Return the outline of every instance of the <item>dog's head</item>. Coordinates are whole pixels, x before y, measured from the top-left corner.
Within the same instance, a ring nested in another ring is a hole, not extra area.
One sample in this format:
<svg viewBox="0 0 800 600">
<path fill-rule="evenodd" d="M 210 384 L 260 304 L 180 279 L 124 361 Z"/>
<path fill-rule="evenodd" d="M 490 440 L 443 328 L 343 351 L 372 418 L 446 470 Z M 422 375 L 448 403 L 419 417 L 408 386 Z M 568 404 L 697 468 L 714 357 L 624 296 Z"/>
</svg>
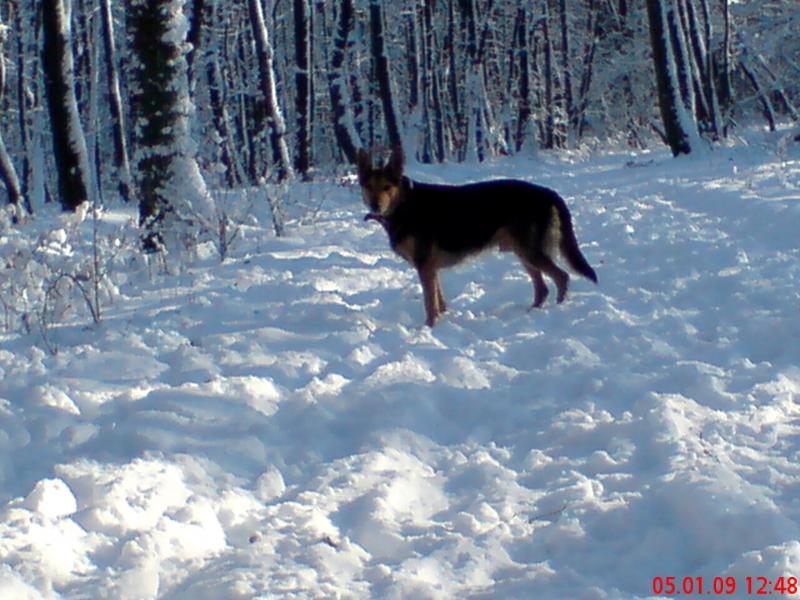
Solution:
<svg viewBox="0 0 800 600">
<path fill-rule="evenodd" d="M 368 153 L 360 148 L 357 153 L 357 166 L 359 182 L 364 203 L 369 209 L 371 214 L 384 216 L 390 214 L 401 199 L 403 168 L 403 156 L 402 149 L 398 147 L 393 150 L 391 157 L 383 167 L 374 167 Z"/>
</svg>

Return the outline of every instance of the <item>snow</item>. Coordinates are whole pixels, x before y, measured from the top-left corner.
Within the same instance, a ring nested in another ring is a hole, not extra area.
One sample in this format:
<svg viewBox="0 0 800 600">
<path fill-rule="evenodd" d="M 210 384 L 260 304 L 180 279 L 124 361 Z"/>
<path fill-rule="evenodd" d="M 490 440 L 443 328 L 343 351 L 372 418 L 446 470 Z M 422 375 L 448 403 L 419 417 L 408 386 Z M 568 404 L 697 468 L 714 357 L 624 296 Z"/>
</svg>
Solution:
<svg viewBox="0 0 800 600">
<path fill-rule="evenodd" d="M 549 156 L 476 165 L 411 166 L 419 179 L 454 182 L 513 175 L 554 187 L 567 198 L 585 255 L 598 272 L 598 287 L 575 277 L 566 303 L 528 311 L 533 295 L 528 277 L 508 255 L 492 254 L 443 274 L 450 309 L 433 330 L 425 328 L 420 288 L 411 269 L 390 253 L 383 228 L 364 221 L 356 184 L 291 183 L 292 195 L 316 205 L 315 218 L 301 218 L 297 203 L 283 240 L 272 237 L 267 206 L 259 206 L 222 265 L 210 250 L 174 275 L 129 266 L 99 325 L 90 327 L 79 302 L 48 331 L 57 355 L 48 352 L 37 329 L 0 333 L 0 598 L 242 599 L 247 598 L 649 598 L 655 576 L 698 577 L 736 577 L 738 597 L 745 597 L 745 577 L 800 576 L 800 347 L 799 150 L 767 135 L 698 157 L 669 158 L 668 152 Z M 89 220 L 71 228 L 58 221 L 47 244 L 79 254 L 74 227 L 91 227 Z M 8 230 L 0 230 L 0 247 L 23 243 Z M 125 226 L 124 214 L 110 212 L 109 227 Z"/>
</svg>

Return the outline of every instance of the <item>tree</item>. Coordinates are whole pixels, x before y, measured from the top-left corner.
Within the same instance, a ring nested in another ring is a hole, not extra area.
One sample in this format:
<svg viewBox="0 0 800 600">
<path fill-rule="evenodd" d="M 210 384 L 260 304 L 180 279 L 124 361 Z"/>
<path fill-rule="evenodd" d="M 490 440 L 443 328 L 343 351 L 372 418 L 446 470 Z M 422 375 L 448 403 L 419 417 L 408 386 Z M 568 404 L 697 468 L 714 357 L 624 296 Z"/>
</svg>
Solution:
<svg viewBox="0 0 800 600">
<path fill-rule="evenodd" d="M 730 113 L 733 102 L 733 91 L 731 63 L 731 23 L 730 6 L 728 0 L 722 0 L 723 18 L 723 39 L 721 53 L 719 100 L 724 117 L 723 131 L 726 136 L 729 125 Z"/>
<path fill-rule="evenodd" d="M 292 179 L 294 173 L 286 141 L 286 127 L 279 104 L 273 67 L 273 51 L 260 0 L 249 0 L 250 19 L 254 35 L 259 73 L 259 85 L 265 105 L 265 115 L 271 132 L 270 137 L 273 154 L 273 160 L 278 166 L 278 180 Z M 261 128 L 265 129 L 263 122 Z"/>
<path fill-rule="evenodd" d="M 59 200 L 65 210 L 74 210 L 88 199 L 89 179 L 89 164 L 86 144 L 80 120 L 74 85 L 72 54 L 70 40 L 70 26 L 63 0 L 42 0 L 44 38 L 43 51 L 43 65 L 53 144 L 53 155 L 57 169 Z"/>
<path fill-rule="evenodd" d="M 128 7 L 129 42 L 135 55 L 131 70 L 131 87 L 134 121 L 136 179 L 143 247 L 149 253 L 173 246 L 167 239 L 179 236 L 178 226 L 209 218 L 210 199 L 199 171 L 189 137 L 189 114 L 192 108 L 188 92 L 188 81 L 184 39 L 186 29 L 182 9 L 185 0 L 130 0 Z"/>
<path fill-rule="evenodd" d="M 310 166 L 310 152 L 312 144 L 311 135 L 311 83 L 312 79 L 311 68 L 311 38 L 310 34 L 311 6 L 308 0 L 294 0 L 295 44 L 295 56 L 296 64 L 295 81 L 297 124 L 297 150 L 296 169 L 307 179 Z"/>
<path fill-rule="evenodd" d="M 692 149 L 690 141 L 692 123 L 686 96 L 692 92 L 689 85 L 682 76 L 674 44 L 679 41 L 680 32 L 673 0 L 647 0 L 647 9 L 650 26 L 650 34 L 660 109 L 665 132 L 665 138 L 674 156 L 690 153 Z"/>
<path fill-rule="evenodd" d="M 702 28 L 695 4 L 695 0 L 686 0 L 684 6 L 691 51 L 694 64 L 693 71 L 699 104 L 702 108 L 702 113 L 698 111 L 698 119 L 703 121 L 704 129 L 711 138 L 716 140 L 722 133 L 722 119 L 719 102 L 714 65 L 711 54 L 712 36 L 712 21 L 708 4 L 708 0 L 700 0 L 700 4 L 702 16 Z"/>
<path fill-rule="evenodd" d="M 442 162 L 445 157 L 445 130 L 441 91 L 441 69 L 436 68 L 435 57 L 437 53 L 437 37 L 433 19 L 434 3 L 424 0 L 420 0 L 422 7 L 422 16 L 420 42 L 422 59 L 421 64 L 420 85 L 422 96 L 424 122 L 422 158 L 423 162 Z"/>
<path fill-rule="evenodd" d="M 22 194 L 16 170 L 7 151 L 3 140 L 2 131 L 0 131 L 0 179 L 5 185 L 10 203 L 18 207 L 22 204 Z M 2 102 L 5 86 L 6 79 L 5 74 L 5 61 L 3 49 L 6 32 L 6 27 L 2 21 L 2 15 L 0 15 L 0 102 Z"/>
<path fill-rule="evenodd" d="M 349 40 L 352 31 L 354 10 L 353 0 L 342 0 L 339 4 L 339 18 L 336 37 L 334 42 L 328 78 L 328 83 L 333 119 L 334 132 L 339 147 L 351 165 L 356 163 L 356 149 L 360 144 L 358 135 L 355 130 L 350 103 L 350 96 L 347 86 L 347 80 L 344 67 Z"/>
<path fill-rule="evenodd" d="M 515 31 L 512 44 L 516 54 L 517 63 L 516 68 L 518 80 L 518 100 L 517 125 L 514 137 L 514 148 L 517 153 L 527 146 L 529 147 L 534 137 L 533 130 L 530 81 L 531 77 L 529 56 L 527 9 L 523 5 L 525 0 L 522 1 L 517 10 Z"/>
<path fill-rule="evenodd" d="M 544 88 L 544 137 L 543 144 L 546 149 L 553 149 L 559 144 L 556 134 L 555 95 L 555 86 L 554 51 L 550 27 L 550 17 L 549 0 L 545 0 L 543 14 L 541 18 L 542 27 L 544 62 L 543 68 Z"/>
<path fill-rule="evenodd" d="M 370 0 L 370 12 L 371 50 L 375 66 L 375 74 L 388 136 L 389 143 L 392 148 L 402 147 L 402 143 L 397 111 L 394 102 L 388 56 L 384 38 L 383 13 L 382 0 Z"/>
<path fill-rule="evenodd" d="M 118 190 L 121 198 L 126 201 L 130 200 L 131 194 L 130 189 L 131 179 L 129 155 L 125 133 L 125 121 L 122 98 L 120 93 L 119 78 L 117 67 L 117 53 L 114 38 L 114 31 L 110 0 L 101 0 L 100 10 L 102 24 L 104 49 L 106 57 L 106 83 L 108 91 L 109 108 L 112 116 L 113 148 L 113 163 L 115 176 L 118 181 Z"/>
<path fill-rule="evenodd" d="M 564 126 L 564 137 L 568 139 L 575 128 L 574 117 L 575 119 L 575 111 L 572 78 L 572 59 L 571 55 L 569 21 L 568 19 L 569 11 L 567 5 L 567 0 L 559 0 L 559 13 L 561 32 L 562 89 L 562 95 Z"/>
</svg>

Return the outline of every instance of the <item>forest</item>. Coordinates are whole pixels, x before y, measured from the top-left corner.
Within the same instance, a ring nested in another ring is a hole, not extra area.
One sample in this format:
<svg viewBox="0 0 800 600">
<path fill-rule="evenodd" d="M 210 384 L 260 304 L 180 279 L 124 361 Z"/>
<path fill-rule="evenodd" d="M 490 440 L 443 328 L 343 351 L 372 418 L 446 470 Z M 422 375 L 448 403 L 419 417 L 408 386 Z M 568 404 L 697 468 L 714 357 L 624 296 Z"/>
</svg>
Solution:
<svg viewBox="0 0 800 600">
<path fill-rule="evenodd" d="M 379 151 L 398 146 L 421 163 L 483 161 L 491 157 L 612 143 L 638 148 L 662 140 L 676 156 L 724 139 L 740 124 L 761 120 L 771 131 L 785 117 L 797 121 L 800 98 L 800 10 L 795 2 L 712 0 L 458 0 L 385 2 L 381 0 L 310 1 L 138 0 L 126 3 L 50 0 L 39 3 L 6 0 L 0 8 L 0 194 L 15 220 L 52 201 L 71 211 L 87 201 L 99 206 L 118 199 L 138 203 L 143 248 L 150 253 L 166 247 L 165 235 L 199 222 L 192 235 L 214 227 L 212 190 L 244 188 L 270 181 L 308 180 L 353 162 L 357 147 Z M 280 200 L 270 199 L 279 233 Z"/>
<path fill-rule="evenodd" d="M 634 149 L 666 142 L 676 156 L 725 139 L 741 124 L 759 122 L 772 130 L 784 119 L 797 120 L 800 100 L 800 7 L 792 1 L 678 0 L 398 0 L 276 0 L 134 0 L 127 2 L 76 0 L 5 0 L 0 7 L 0 201 L 19 217 L 53 201 L 72 211 L 86 200 L 102 204 L 118 200 L 139 203 L 145 250 L 159 249 L 163 219 L 184 221 L 210 207 L 209 189 L 234 189 L 296 178 L 313 179 L 352 163 L 357 147 L 379 150 L 399 145 L 420 163 L 483 161 L 493 157 L 549 150 L 626 145 Z"/>
</svg>

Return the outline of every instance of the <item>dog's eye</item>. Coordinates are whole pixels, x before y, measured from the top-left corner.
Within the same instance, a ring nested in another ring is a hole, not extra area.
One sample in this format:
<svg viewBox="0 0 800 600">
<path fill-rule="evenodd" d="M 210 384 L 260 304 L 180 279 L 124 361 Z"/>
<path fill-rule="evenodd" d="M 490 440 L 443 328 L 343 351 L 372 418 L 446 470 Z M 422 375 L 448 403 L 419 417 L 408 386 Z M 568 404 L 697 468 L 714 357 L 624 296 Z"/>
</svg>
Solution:
<svg viewBox="0 0 800 600">
<path fill-rule="evenodd" d="M 387 192 L 391 190 L 392 186 L 388 184 L 387 184 L 382 187 L 382 191 Z"/>
</svg>

